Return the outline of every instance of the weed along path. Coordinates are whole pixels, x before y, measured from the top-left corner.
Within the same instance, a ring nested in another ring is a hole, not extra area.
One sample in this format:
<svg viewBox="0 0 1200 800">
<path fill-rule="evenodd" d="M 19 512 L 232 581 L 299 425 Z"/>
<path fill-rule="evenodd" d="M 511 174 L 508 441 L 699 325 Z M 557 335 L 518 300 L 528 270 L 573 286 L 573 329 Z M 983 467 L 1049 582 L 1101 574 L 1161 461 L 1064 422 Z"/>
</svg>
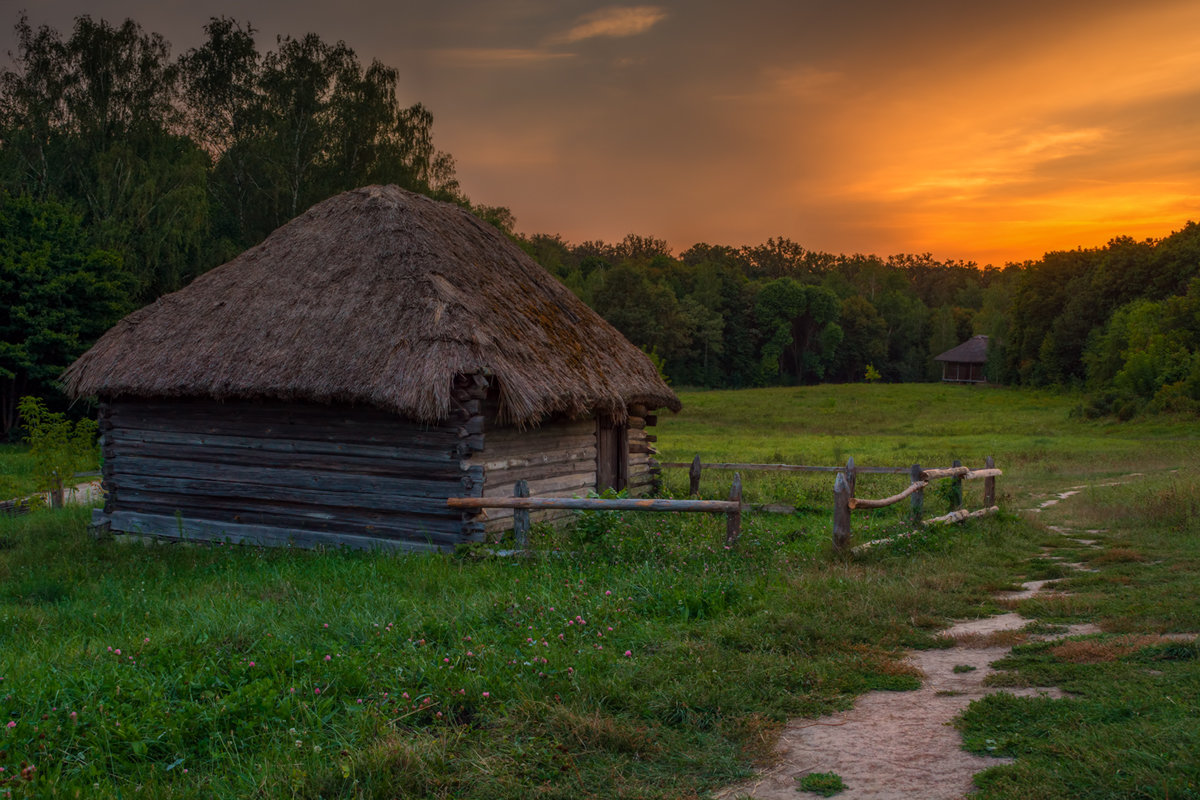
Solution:
<svg viewBox="0 0 1200 800">
<path fill-rule="evenodd" d="M 1019 696 L 1063 697 L 1062 691 L 1052 688 L 995 688 L 985 685 L 992 663 L 1008 655 L 1015 644 L 1099 633 L 1101 629 L 1090 623 L 1073 625 L 1047 636 L 1026 631 L 1031 621 L 1012 611 L 995 616 L 957 623 L 941 633 L 952 644 L 945 648 L 909 652 L 904 661 L 925 679 L 917 691 L 874 691 L 860 697 L 852 709 L 825 718 L 793 720 L 785 727 L 777 746 L 777 764 L 743 783 L 721 790 L 716 796 L 722 800 L 749 798 L 764 800 L 818 796 L 799 790 L 801 778 L 813 773 L 835 773 L 845 787 L 835 795 L 842 800 L 921 797 L 930 800 L 960 798 L 973 791 L 972 775 L 1011 760 L 974 755 L 962 749 L 962 737 L 951 723 L 973 701 L 1000 690 Z M 1015 608 L 1019 601 L 1057 595 L 1054 579 L 1023 582 L 1021 590 L 995 595 L 999 604 Z M 1099 547 L 1093 540 L 1082 537 L 1102 531 L 1076 531 L 1067 527 L 1048 526 L 1048 530 L 1062 535 L 1064 548 Z M 1037 513 L 1091 487 L 1081 486 L 1057 494 L 1037 507 L 1025 510 L 1035 520 Z M 1087 567 L 1058 558 L 1053 548 L 1044 548 L 1040 558 L 1053 559 L 1066 568 L 1082 570 Z"/>
</svg>

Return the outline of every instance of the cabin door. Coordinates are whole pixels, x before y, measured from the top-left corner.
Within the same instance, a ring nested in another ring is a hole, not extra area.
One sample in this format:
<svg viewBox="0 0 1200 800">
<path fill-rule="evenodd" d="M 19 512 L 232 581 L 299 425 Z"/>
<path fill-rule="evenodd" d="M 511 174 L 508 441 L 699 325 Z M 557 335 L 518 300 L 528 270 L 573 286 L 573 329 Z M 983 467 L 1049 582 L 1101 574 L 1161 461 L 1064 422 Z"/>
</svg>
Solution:
<svg viewBox="0 0 1200 800">
<path fill-rule="evenodd" d="M 628 482 L 628 448 L 627 425 L 617 424 L 610 416 L 600 416 L 597 421 L 597 491 L 601 492 L 609 488 L 620 490 L 625 488 Z"/>
</svg>

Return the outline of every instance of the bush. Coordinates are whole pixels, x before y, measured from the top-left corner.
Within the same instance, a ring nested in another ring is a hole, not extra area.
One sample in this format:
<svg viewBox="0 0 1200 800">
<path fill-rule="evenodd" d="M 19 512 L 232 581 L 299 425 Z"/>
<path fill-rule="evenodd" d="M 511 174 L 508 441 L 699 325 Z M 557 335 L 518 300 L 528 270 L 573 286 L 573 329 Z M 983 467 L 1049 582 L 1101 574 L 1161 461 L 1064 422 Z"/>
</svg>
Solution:
<svg viewBox="0 0 1200 800">
<path fill-rule="evenodd" d="M 27 432 L 26 436 L 34 462 L 35 477 L 38 490 L 61 494 L 65 482 L 74 472 L 94 466 L 97 460 L 97 423 L 89 419 L 82 419 L 75 423 L 70 422 L 63 414 L 50 412 L 43 401 L 37 397 L 26 396 L 21 399 L 18 408 Z"/>
</svg>

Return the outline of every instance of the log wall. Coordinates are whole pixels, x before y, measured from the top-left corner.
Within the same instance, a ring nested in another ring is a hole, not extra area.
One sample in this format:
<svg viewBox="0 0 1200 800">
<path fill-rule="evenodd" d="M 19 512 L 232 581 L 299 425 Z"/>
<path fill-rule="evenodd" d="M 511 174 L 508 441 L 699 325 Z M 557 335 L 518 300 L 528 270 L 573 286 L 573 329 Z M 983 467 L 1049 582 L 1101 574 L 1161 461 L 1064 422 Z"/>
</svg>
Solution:
<svg viewBox="0 0 1200 800">
<path fill-rule="evenodd" d="M 475 455 L 472 463 L 482 466 L 484 476 L 483 497 L 512 497 L 516 480 L 528 480 L 530 495 L 536 497 L 569 497 L 584 496 L 596 488 L 597 465 L 596 458 L 596 423 L 594 419 L 572 421 L 547 421 L 538 427 L 522 431 L 511 427 L 494 426 L 486 428 L 483 451 Z M 487 509 L 481 516 L 489 533 L 512 529 L 513 509 Z M 532 522 L 551 522 L 570 517 L 572 512 L 561 510 L 548 510 L 531 513 Z"/>
<path fill-rule="evenodd" d="M 630 408 L 628 427 L 628 492 L 631 497 L 642 497 L 655 493 L 661 486 L 661 470 L 655 458 L 657 451 L 655 444 L 657 438 L 649 429 L 656 425 L 657 415 L 650 413 L 643 405 L 635 405 Z"/>
<path fill-rule="evenodd" d="M 534 497 L 582 497 L 596 490 L 598 477 L 597 456 L 600 432 L 597 419 L 548 421 L 536 428 L 523 431 L 500 425 L 492 414 L 485 415 L 484 449 L 474 457 L 473 463 L 483 467 L 484 480 L 483 497 L 512 497 L 516 481 L 523 479 L 528 482 L 530 495 Z M 646 429 L 656 424 L 657 418 L 642 406 L 632 406 L 626 432 L 628 467 L 626 488 L 630 497 L 643 497 L 655 493 L 661 485 L 661 471 L 656 460 L 655 436 Z M 512 529 L 513 510 L 493 508 L 481 513 L 488 534 Z M 530 518 L 535 522 L 552 522 L 572 518 L 572 512 L 560 510 L 533 511 Z"/>
<path fill-rule="evenodd" d="M 455 412 L 447 423 L 428 427 L 374 409 L 268 402 L 217 402 L 197 400 L 113 400 L 101 404 L 103 480 L 107 496 L 104 512 L 112 530 L 170 537 L 241 541 L 273 545 L 379 547 L 398 549 L 450 549 L 462 542 L 483 539 L 483 526 L 467 514 L 447 509 L 445 499 L 454 496 L 480 496 L 484 471 L 470 456 L 482 447 L 481 390 L 465 378 L 455 388 Z"/>
</svg>

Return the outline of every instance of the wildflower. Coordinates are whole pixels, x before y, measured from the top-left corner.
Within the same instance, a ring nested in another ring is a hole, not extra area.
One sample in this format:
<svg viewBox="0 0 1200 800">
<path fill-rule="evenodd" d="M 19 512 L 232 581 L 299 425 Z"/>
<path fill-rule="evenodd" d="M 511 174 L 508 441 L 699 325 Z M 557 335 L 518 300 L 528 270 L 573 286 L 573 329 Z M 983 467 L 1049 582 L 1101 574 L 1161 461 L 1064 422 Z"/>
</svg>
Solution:
<svg viewBox="0 0 1200 800">
<path fill-rule="evenodd" d="M 10 720 L 7 724 L 7 728 L 12 729 L 10 728 L 15 728 L 18 724 L 14 721 Z"/>
<path fill-rule="evenodd" d="M 326 655 L 325 655 L 324 659 L 326 662 L 331 661 L 332 657 L 332 656 L 328 654 Z"/>
<path fill-rule="evenodd" d="M 482 698 L 486 698 L 490 697 L 490 693 L 486 691 L 485 691 L 483 692 L 482 693 Z"/>
<path fill-rule="evenodd" d="M 402 696 L 405 699 L 410 699 L 410 697 L 409 693 L 403 691 Z"/>
<path fill-rule="evenodd" d="M 256 665 L 257 664 L 253 661 L 250 661 L 249 664 L 250 667 L 255 667 Z"/>
<path fill-rule="evenodd" d="M 318 696 L 321 692 L 320 688 L 315 688 L 314 690 L 314 694 Z"/>
<path fill-rule="evenodd" d="M 626 650 L 624 654 L 626 657 L 630 657 L 632 656 L 632 652 L 630 650 Z"/>
<path fill-rule="evenodd" d="M 611 596 L 612 592 L 610 591 L 606 591 L 605 594 L 605 596 Z"/>
</svg>

